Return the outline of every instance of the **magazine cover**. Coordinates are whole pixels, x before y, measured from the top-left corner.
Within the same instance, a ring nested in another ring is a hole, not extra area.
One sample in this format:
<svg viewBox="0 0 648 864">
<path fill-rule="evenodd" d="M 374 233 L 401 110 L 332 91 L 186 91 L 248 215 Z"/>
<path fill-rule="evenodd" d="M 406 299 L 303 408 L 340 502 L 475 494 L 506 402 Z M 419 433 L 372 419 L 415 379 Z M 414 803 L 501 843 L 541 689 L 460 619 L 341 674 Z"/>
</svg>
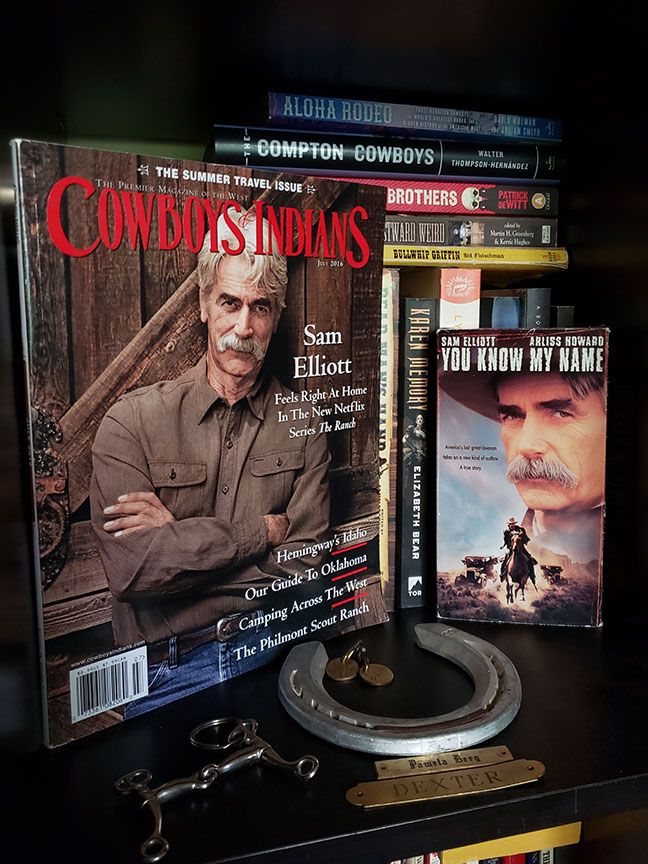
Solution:
<svg viewBox="0 0 648 864">
<path fill-rule="evenodd" d="M 379 561 L 379 364 L 385 191 L 353 184 L 215 165 L 23 141 L 13 142 L 21 264 L 24 341 L 30 414 L 29 423 L 48 746 L 65 743 L 259 666 L 299 639 L 319 639 L 386 620 Z"/>
<path fill-rule="evenodd" d="M 438 398 L 437 519 L 437 609 L 441 618 L 565 625 L 595 626 L 601 624 L 602 554 L 604 528 L 608 330 L 603 329 L 439 331 L 437 343 Z"/>
</svg>

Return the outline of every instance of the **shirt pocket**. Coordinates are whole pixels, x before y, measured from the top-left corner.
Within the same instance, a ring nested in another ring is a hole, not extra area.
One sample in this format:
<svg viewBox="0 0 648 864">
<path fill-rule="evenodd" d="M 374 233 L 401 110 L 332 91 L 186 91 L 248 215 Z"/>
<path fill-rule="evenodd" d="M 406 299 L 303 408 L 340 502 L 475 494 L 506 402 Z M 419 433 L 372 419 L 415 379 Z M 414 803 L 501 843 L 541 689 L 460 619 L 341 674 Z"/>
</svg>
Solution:
<svg viewBox="0 0 648 864">
<path fill-rule="evenodd" d="M 164 505 L 173 515 L 177 520 L 204 515 L 202 511 L 207 473 L 207 464 L 203 462 L 165 461 L 154 461 L 149 463 L 149 469 L 151 480 L 158 496 Z"/>
<path fill-rule="evenodd" d="M 304 468 L 305 460 L 304 452 L 302 448 L 290 450 L 273 451 L 263 454 L 256 454 L 248 459 L 250 475 L 254 478 L 253 483 L 258 489 L 254 499 L 263 501 L 262 513 L 283 512 L 291 498 L 295 475 L 298 471 Z"/>
</svg>

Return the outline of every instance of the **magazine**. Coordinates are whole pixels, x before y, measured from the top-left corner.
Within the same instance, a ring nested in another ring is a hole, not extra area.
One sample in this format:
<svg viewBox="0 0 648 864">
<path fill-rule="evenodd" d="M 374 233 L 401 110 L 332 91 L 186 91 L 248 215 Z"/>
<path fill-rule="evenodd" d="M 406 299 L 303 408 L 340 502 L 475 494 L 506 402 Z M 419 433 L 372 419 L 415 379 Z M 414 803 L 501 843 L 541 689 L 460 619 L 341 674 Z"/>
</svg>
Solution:
<svg viewBox="0 0 648 864">
<path fill-rule="evenodd" d="M 594 626 L 601 624 L 602 554 L 604 532 L 608 330 L 591 329 L 439 331 L 437 346 L 438 397 L 437 510 L 437 611 L 441 618 L 567 625 Z"/>
<path fill-rule="evenodd" d="M 21 266 L 24 341 L 29 407 L 29 431 L 47 746 L 63 744 L 273 660 L 294 640 L 321 639 L 386 620 L 379 556 L 379 385 L 382 249 L 386 192 L 345 182 L 19 140 L 13 142 Z"/>
</svg>

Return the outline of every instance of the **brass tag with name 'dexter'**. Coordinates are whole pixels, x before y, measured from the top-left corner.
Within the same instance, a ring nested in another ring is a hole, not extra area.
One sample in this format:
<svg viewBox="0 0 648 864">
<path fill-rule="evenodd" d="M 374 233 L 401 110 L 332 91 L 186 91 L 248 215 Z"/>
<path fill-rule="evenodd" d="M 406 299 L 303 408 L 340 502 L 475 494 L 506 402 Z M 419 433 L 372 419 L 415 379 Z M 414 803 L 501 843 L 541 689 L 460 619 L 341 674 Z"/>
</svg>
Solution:
<svg viewBox="0 0 648 864">
<path fill-rule="evenodd" d="M 513 755 L 507 746 L 490 746 L 485 747 L 427 754 L 417 756 L 395 759 L 378 761 L 374 763 L 376 775 L 379 779 L 388 779 L 413 775 L 442 772 L 476 766 L 485 766 L 513 760 Z"/>
<path fill-rule="evenodd" d="M 350 804 L 367 808 L 422 801 L 480 793 L 517 786 L 536 781 L 544 775 L 545 767 L 541 762 L 532 760 L 513 760 L 495 765 L 421 775 L 398 779 L 382 780 L 360 783 L 347 791 L 346 797 Z"/>
</svg>

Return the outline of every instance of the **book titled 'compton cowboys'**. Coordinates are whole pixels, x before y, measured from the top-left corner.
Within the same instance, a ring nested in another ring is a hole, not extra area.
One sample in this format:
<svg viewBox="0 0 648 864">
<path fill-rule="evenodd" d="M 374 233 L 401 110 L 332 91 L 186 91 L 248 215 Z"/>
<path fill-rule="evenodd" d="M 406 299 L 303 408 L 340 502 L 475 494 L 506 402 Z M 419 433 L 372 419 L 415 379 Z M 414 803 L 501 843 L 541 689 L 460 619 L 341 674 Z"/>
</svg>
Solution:
<svg viewBox="0 0 648 864">
<path fill-rule="evenodd" d="M 564 152 L 556 146 L 522 142 L 501 142 L 444 141 L 436 138 L 385 137 L 347 133 L 322 133 L 313 131 L 214 125 L 206 160 L 238 165 L 331 175 L 417 178 L 442 177 L 446 178 L 499 179 L 551 182 L 559 182 L 564 166 Z"/>
<path fill-rule="evenodd" d="M 263 664 L 295 640 L 319 639 L 386 620 L 379 562 L 379 380 L 382 248 L 385 190 L 314 178 L 15 140 L 13 147 L 20 241 L 25 358 L 28 371 L 29 420 L 47 745 L 61 744 Z"/>
</svg>

